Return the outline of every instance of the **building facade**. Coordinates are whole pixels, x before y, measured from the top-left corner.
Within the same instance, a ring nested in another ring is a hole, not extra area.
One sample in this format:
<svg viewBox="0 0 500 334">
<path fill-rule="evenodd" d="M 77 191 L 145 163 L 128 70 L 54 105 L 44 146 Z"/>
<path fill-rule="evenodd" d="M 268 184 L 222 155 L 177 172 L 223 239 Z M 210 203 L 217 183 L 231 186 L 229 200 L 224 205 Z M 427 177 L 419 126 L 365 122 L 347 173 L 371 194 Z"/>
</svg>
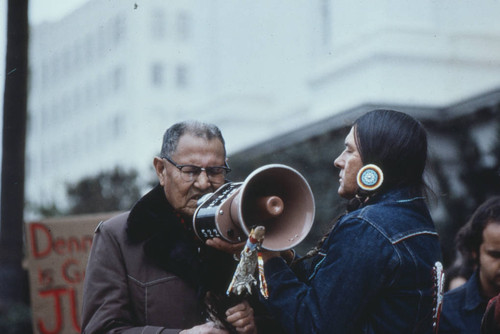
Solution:
<svg viewBox="0 0 500 334">
<path fill-rule="evenodd" d="M 263 150 L 278 139 L 299 136 L 306 129 L 318 129 L 312 125 L 328 126 L 333 116 L 363 110 L 368 106 L 390 106 L 404 109 L 418 117 L 447 119 L 460 108 L 450 108 L 496 90 L 500 85 L 500 3 L 492 0 L 469 1 L 433 0 L 414 1 L 386 0 L 353 2 L 345 0 L 252 1 L 248 0 L 175 1 L 108 1 L 91 0 L 61 21 L 32 26 L 30 55 L 31 69 L 26 195 L 28 203 L 35 205 L 65 204 L 65 186 L 82 178 L 116 166 L 136 169 L 145 180 L 153 178 L 152 159 L 159 150 L 163 131 L 174 122 L 184 119 L 197 119 L 214 123 L 220 126 L 226 138 L 230 158 L 255 146 Z M 438 155 L 449 156 L 452 165 L 456 160 L 456 146 L 443 144 Z M 472 113 L 478 109 L 462 107 L 463 114 Z M 482 140 L 482 150 L 489 151 L 488 140 Z M 485 132 L 478 124 L 477 134 Z"/>
<path fill-rule="evenodd" d="M 147 8 L 135 7 L 133 1 L 91 1 L 59 22 L 43 24 L 32 28 L 30 56 L 31 77 L 29 107 L 29 124 L 27 198 L 29 202 L 45 205 L 52 203 L 65 205 L 65 184 L 114 166 L 139 170 L 143 175 L 148 173 L 154 155 L 159 151 L 163 132 L 168 125 L 185 113 L 185 109 L 199 92 L 201 78 L 195 75 L 193 9 L 179 1 L 149 1 Z"/>
</svg>

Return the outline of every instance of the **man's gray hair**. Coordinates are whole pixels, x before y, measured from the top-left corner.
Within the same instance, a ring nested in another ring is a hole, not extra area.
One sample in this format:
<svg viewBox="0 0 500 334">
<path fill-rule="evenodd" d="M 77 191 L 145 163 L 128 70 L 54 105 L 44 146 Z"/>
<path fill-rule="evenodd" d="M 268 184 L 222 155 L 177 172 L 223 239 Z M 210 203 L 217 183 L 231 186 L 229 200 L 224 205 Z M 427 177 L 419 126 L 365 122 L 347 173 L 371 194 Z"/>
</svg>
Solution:
<svg viewBox="0 0 500 334">
<path fill-rule="evenodd" d="M 169 157 L 176 151 L 179 140 L 182 135 L 187 134 L 206 139 L 206 140 L 219 139 L 224 147 L 224 155 L 226 156 L 225 142 L 220 129 L 216 125 L 195 121 L 183 121 L 173 125 L 165 131 L 160 155 L 162 158 Z"/>
</svg>

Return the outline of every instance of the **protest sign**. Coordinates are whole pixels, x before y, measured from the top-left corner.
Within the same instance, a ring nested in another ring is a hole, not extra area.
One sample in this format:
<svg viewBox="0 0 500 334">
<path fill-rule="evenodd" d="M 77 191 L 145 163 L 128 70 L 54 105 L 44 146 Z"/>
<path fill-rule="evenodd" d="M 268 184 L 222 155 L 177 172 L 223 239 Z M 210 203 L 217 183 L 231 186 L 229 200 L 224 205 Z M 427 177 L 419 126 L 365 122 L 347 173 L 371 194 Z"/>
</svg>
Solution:
<svg viewBox="0 0 500 334">
<path fill-rule="evenodd" d="M 80 315 L 84 275 L 95 229 L 100 222 L 109 218 L 117 213 L 105 213 L 99 214 L 65 217 L 26 223 L 27 247 L 27 262 L 29 273 L 31 305 L 33 316 L 33 329 L 35 334 L 75 334 L 80 333 Z"/>
</svg>

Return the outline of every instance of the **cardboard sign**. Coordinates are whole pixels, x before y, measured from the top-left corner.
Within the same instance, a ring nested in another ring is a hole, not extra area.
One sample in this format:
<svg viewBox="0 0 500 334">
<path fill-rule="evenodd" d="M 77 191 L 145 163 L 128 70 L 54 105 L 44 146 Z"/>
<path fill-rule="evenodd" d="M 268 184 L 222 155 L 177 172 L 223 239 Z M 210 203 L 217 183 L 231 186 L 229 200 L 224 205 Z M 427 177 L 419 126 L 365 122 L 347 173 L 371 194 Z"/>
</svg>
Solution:
<svg viewBox="0 0 500 334">
<path fill-rule="evenodd" d="M 100 222 L 113 216 L 118 213 L 99 214 L 66 217 L 26 223 L 27 246 L 28 252 L 27 262 L 29 271 L 30 289 L 34 334 L 75 334 L 80 333 L 80 314 L 82 303 L 83 279 L 95 229 Z"/>
</svg>

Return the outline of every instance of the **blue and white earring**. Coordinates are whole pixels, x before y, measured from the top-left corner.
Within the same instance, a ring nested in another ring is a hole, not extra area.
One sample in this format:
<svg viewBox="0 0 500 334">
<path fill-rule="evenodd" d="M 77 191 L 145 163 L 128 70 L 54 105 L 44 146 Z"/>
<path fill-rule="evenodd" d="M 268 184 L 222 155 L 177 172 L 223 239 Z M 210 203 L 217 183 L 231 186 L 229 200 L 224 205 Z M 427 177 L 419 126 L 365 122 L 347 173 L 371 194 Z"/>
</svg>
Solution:
<svg viewBox="0 0 500 334">
<path fill-rule="evenodd" d="M 357 175 L 357 183 L 360 188 L 365 191 L 372 192 L 379 188 L 382 184 L 384 179 L 382 170 L 377 166 L 373 164 L 369 164 L 362 167 L 359 171 Z"/>
</svg>

